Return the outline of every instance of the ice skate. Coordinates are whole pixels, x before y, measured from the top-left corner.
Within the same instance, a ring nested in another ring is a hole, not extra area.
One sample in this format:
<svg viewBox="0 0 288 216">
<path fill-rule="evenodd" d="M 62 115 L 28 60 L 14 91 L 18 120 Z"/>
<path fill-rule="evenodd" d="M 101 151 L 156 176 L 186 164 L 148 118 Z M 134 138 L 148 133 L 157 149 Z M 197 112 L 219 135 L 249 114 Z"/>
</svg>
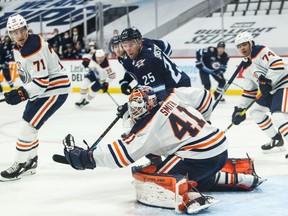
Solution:
<svg viewBox="0 0 288 216">
<path fill-rule="evenodd" d="M 286 151 L 286 150 L 284 146 L 284 141 L 281 135 L 282 134 L 277 134 L 276 136 L 272 138 L 272 140 L 268 143 L 261 146 L 261 148 L 265 154 L 281 152 Z"/>
<path fill-rule="evenodd" d="M 214 98 L 215 102 L 220 95 L 220 93 L 216 92 L 214 92 Z M 222 98 L 221 97 L 220 102 L 225 102 L 225 99 L 223 95 Z"/>
<path fill-rule="evenodd" d="M 197 198 L 193 200 L 192 200 L 187 204 L 186 209 L 186 213 L 189 214 L 193 214 L 198 213 L 198 212 L 207 208 L 219 202 L 219 200 L 215 200 L 213 197 L 209 196 L 202 196 Z"/>
<path fill-rule="evenodd" d="M 22 175 L 23 176 L 31 175 L 36 173 L 36 169 L 37 165 L 38 156 L 35 156 L 34 158 L 24 163 L 22 163 L 14 162 L 14 163 L 11 167 L 6 170 L 1 172 L 1 177 L 0 181 L 4 182 L 7 181 L 11 181 L 21 179 Z"/>
<path fill-rule="evenodd" d="M 81 107 L 85 106 L 86 105 L 90 103 L 85 99 L 80 99 L 79 101 L 75 103 L 76 106 Z"/>
</svg>

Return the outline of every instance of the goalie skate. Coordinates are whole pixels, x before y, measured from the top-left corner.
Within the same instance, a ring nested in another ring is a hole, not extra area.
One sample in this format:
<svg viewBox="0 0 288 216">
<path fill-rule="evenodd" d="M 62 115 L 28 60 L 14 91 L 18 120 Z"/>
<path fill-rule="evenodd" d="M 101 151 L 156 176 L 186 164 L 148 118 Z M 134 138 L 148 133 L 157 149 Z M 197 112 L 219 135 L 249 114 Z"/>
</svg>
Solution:
<svg viewBox="0 0 288 216">
<path fill-rule="evenodd" d="M 219 202 L 219 200 L 217 200 L 210 196 L 201 196 L 189 202 L 186 207 L 186 213 L 189 214 L 194 214 L 199 212 L 210 207 L 211 206 Z"/>
</svg>

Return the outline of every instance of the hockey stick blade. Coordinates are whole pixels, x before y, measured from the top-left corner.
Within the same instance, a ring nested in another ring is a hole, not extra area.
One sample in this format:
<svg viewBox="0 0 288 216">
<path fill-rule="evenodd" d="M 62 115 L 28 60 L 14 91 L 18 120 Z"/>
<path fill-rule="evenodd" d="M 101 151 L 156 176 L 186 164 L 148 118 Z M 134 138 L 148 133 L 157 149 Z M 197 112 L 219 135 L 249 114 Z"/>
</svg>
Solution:
<svg viewBox="0 0 288 216">
<path fill-rule="evenodd" d="M 0 99 L 0 102 L 3 102 L 7 100 L 4 98 L 2 99 Z"/>
<path fill-rule="evenodd" d="M 54 161 L 58 163 L 66 164 L 70 164 L 69 163 L 65 157 L 66 156 L 55 154 L 54 154 L 52 158 L 53 160 Z"/>
</svg>

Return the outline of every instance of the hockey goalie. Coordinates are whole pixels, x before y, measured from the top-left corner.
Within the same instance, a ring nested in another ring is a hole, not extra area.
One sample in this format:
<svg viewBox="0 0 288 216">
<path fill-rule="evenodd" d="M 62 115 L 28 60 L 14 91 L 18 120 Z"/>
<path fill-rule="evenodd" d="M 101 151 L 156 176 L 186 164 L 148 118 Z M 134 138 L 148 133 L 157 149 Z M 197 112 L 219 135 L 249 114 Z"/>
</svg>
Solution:
<svg viewBox="0 0 288 216">
<path fill-rule="evenodd" d="M 194 214 L 218 202 L 212 197 L 201 193 L 207 191 L 251 191 L 263 182 L 256 174 L 252 165 L 252 160 L 241 163 L 237 160 L 227 160 L 227 150 L 228 142 L 223 131 L 209 124 L 198 111 L 189 105 L 189 98 L 187 94 L 191 94 L 191 88 L 187 87 L 174 89 L 156 95 L 152 88 L 147 86 L 142 86 L 132 91 L 128 103 L 118 107 L 118 115 L 116 121 L 128 111 L 133 125 L 128 134 L 107 144 L 96 142 L 93 146 L 86 149 L 76 146 L 72 135 L 68 134 L 64 140 L 64 155 L 56 162 L 68 163 L 74 168 L 80 170 L 93 169 L 97 166 L 116 168 L 124 168 L 147 155 L 151 162 L 148 166 L 133 167 L 132 171 L 137 199 L 140 203 L 151 206 L 173 209 L 178 213 Z"/>
</svg>

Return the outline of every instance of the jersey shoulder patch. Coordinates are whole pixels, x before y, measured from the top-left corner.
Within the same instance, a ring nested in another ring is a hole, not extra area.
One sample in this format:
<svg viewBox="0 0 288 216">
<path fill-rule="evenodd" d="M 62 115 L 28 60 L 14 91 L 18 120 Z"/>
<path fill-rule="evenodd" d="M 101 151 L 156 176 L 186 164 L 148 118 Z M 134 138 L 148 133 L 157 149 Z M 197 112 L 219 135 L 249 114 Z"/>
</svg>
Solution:
<svg viewBox="0 0 288 216">
<path fill-rule="evenodd" d="M 27 41 L 24 46 L 20 49 L 21 56 L 25 58 L 34 54 L 38 52 L 42 47 L 42 41 L 40 36 L 36 34 L 31 34 L 30 36 L 29 34 Z"/>
</svg>

